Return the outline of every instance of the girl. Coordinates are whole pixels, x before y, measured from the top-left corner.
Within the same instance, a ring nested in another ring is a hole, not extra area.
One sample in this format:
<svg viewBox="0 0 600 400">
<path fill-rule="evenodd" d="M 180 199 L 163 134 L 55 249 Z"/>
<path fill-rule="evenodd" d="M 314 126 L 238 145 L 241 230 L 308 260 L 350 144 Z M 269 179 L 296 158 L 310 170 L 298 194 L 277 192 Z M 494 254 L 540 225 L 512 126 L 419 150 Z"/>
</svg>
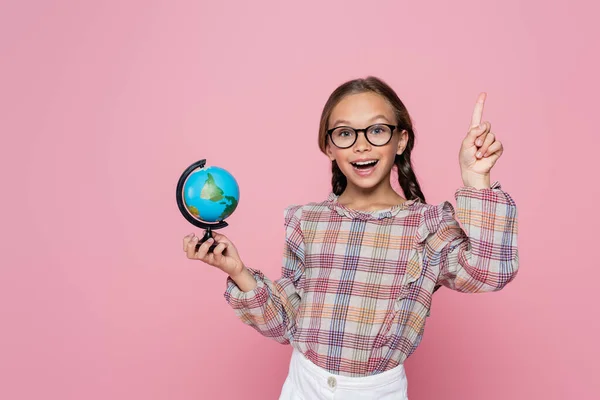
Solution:
<svg viewBox="0 0 600 400">
<path fill-rule="evenodd" d="M 381 80 L 370 77 L 345 82 L 333 92 L 324 107 L 320 121 L 319 146 L 332 162 L 332 192 L 325 201 L 288 207 L 285 212 L 286 239 L 281 279 L 272 281 L 258 270 L 245 266 L 233 243 L 221 234 L 215 234 L 216 247 L 212 253 L 208 251 L 213 239 L 196 248 L 199 238 L 192 234 L 184 237 L 183 246 L 188 258 L 199 260 L 223 270 L 228 275 L 225 297 L 241 320 L 265 336 L 293 347 L 289 372 L 279 399 L 407 399 L 407 383 L 403 364 L 420 343 L 435 290 L 442 285 L 457 291 L 472 293 L 498 291 L 514 278 L 518 270 L 517 233 L 517 212 L 514 200 L 496 183 L 490 184 L 490 170 L 504 151 L 487 121 L 482 122 L 485 94 L 479 96 L 472 117 L 470 128 L 460 147 L 459 160 L 464 186 L 456 190 L 457 218 L 450 202 L 427 205 L 411 164 L 411 154 L 415 138 L 409 113 L 395 92 Z M 404 198 L 392 188 L 389 176 L 395 166 Z"/>
</svg>

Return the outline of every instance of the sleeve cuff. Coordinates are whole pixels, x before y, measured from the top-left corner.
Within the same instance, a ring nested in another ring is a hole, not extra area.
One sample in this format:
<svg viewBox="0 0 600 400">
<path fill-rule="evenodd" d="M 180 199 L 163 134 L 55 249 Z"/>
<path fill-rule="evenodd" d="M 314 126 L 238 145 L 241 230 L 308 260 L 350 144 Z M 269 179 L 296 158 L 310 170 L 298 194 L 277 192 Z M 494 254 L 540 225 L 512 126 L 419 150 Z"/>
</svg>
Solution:
<svg viewBox="0 0 600 400">
<path fill-rule="evenodd" d="M 248 268 L 253 275 L 257 282 L 257 286 L 253 290 L 246 292 L 240 290 L 236 283 L 228 276 L 226 280 L 226 288 L 225 297 L 228 303 L 235 309 L 239 309 L 243 308 L 247 309 L 258 308 L 262 307 L 268 299 L 268 291 L 264 281 L 264 275 L 259 271 Z"/>
<path fill-rule="evenodd" d="M 478 189 L 474 187 L 467 186 L 463 186 L 456 190 L 456 196 L 463 194 L 470 194 L 475 195 L 491 191 L 498 190 L 503 190 L 499 181 L 496 181 L 491 184 L 490 188 L 480 189 Z"/>
<path fill-rule="evenodd" d="M 515 205 L 515 203 L 511 196 L 502 189 L 501 184 L 496 180 L 489 188 L 479 189 L 472 187 L 468 187 L 464 186 L 456 190 L 455 197 L 458 207 L 468 205 L 470 201 L 476 200 L 487 201 L 502 204 Z"/>
</svg>

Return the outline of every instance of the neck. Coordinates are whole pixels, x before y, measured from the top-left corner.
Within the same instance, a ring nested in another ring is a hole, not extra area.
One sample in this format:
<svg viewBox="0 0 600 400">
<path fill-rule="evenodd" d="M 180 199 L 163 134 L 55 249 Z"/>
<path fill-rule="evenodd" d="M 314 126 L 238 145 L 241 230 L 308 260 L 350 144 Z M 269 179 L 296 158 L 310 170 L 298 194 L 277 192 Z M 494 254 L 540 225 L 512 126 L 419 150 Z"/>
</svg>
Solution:
<svg viewBox="0 0 600 400">
<path fill-rule="evenodd" d="M 407 201 L 397 193 L 392 187 L 388 175 L 388 179 L 384 179 L 380 184 L 372 188 L 367 189 L 358 187 L 349 182 L 343 193 L 338 197 L 338 202 L 343 205 L 357 210 L 370 211 L 374 211 L 391 207 Z"/>
</svg>

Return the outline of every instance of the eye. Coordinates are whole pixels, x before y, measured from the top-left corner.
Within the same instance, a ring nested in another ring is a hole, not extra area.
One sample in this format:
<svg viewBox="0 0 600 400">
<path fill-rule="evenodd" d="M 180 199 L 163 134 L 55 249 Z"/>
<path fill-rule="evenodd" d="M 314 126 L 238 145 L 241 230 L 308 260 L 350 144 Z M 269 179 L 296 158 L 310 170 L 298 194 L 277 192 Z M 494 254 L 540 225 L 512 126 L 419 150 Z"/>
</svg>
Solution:
<svg viewBox="0 0 600 400">
<path fill-rule="evenodd" d="M 371 131 L 370 129 L 371 133 L 376 135 L 381 134 L 385 132 L 385 127 L 383 126 L 378 125 L 373 127 L 372 126 Z"/>
<path fill-rule="evenodd" d="M 353 135 L 353 131 L 348 129 L 339 129 L 335 131 L 334 130 L 334 135 L 338 137 L 343 138 L 348 137 Z"/>
</svg>

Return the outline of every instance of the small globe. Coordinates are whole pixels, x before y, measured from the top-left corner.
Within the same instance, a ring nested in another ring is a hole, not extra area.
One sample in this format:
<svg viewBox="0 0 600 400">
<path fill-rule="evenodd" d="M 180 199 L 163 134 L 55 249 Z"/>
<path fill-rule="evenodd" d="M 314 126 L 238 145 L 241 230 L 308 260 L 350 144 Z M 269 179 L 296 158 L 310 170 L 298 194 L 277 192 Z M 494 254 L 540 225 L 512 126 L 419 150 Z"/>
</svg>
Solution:
<svg viewBox="0 0 600 400">
<path fill-rule="evenodd" d="M 183 187 L 183 198 L 184 206 L 189 213 L 195 218 L 201 221 L 209 223 L 214 223 L 222 221 L 229 217 L 235 210 L 239 202 L 239 187 L 237 182 L 233 176 L 226 170 L 222 168 L 214 166 L 210 166 L 201 168 L 191 173 L 188 177 Z"/>
</svg>

